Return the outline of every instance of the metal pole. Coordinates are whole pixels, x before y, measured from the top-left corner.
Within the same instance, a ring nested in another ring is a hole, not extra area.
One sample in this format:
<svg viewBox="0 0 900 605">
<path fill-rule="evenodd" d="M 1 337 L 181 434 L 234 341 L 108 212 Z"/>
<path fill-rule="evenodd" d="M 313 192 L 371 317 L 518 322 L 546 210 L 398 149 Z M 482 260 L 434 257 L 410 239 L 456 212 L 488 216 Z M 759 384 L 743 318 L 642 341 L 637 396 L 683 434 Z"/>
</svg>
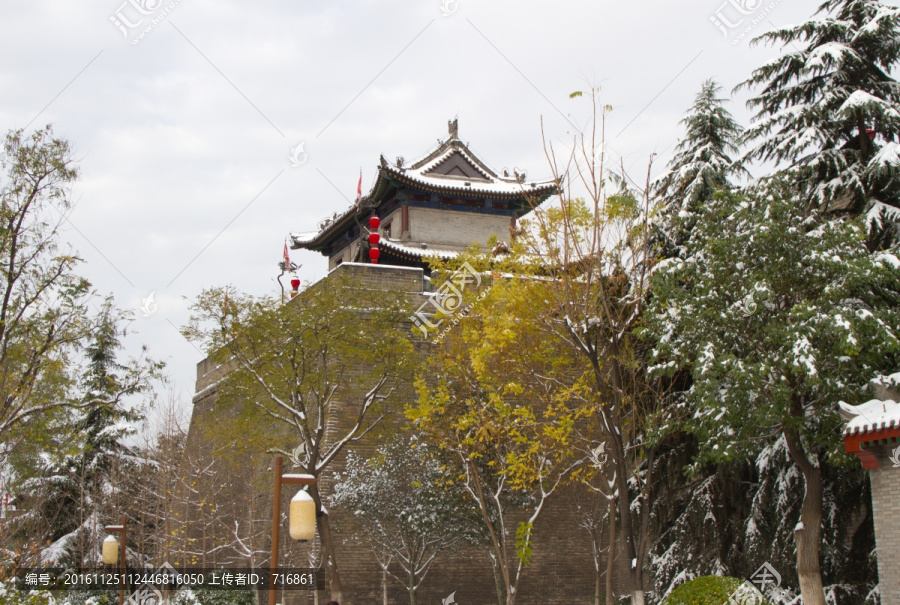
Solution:
<svg viewBox="0 0 900 605">
<path fill-rule="evenodd" d="M 125 601 L 125 582 L 127 574 L 127 517 L 124 513 L 122 516 L 122 529 L 121 533 L 122 541 L 120 557 L 120 567 L 122 574 L 122 582 L 120 586 L 119 605 L 124 605 Z"/>
<path fill-rule="evenodd" d="M 279 533 L 280 527 L 281 489 L 282 470 L 283 460 L 282 456 L 276 456 L 274 468 L 274 493 L 272 527 L 272 539 L 270 565 L 269 597 L 268 604 L 275 605 L 276 601 L 275 574 L 278 568 Z"/>
<path fill-rule="evenodd" d="M 277 275 L 277 280 L 281 289 L 281 304 L 283 305 L 285 302 L 285 290 L 283 285 L 281 281 L 281 277 L 284 275 L 285 271 L 283 269 L 281 273 L 278 277 Z"/>
</svg>

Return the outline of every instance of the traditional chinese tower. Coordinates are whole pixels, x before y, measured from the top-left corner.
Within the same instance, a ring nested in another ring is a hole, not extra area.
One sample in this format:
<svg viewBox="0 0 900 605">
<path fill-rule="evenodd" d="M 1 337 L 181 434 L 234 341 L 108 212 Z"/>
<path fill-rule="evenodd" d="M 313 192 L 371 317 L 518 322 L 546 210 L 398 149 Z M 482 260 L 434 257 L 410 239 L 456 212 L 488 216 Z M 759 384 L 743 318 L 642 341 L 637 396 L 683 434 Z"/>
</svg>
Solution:
<svg viewBox="0 0 900 605">
<path fill-rule="evenodd" d="M 841 414 L 847 422 L 844 438 L 846 452 L 856 455 L 870 474 L 880 593 L 882 605 L 900 605 L 900 402 L 900 372 L 872 382 L 877 398 L 858 406 L 853 406 L 840 402 Z"/>
<path fill-rule="evenodd" d="M 553 181 L 531 182 L 520 172 L 493 171 L 459 139 L 456 119 L 449 124 L 449 138 L 420 160 L 408 165 L 401 159 L 389 164 L 382 156 L 373 188 L 357 204 L 321 224 L 315 233 L 291 234 L 291 247 L 315 250 L 329 258 L 329 279 L 346 277 L 365 287 L 375 297 L 385 290 L 405 292 L 410 301 L 410 312 L 440 295 L 443 285 L 432 288 L 425 278 L 431 271 L 425 260 L 434 256 L 450 258 L 475 243 L 485 246 L 493 234 L 507 242 L 515 222 L 556 192 Z M 524 604 L 564 605 L 592 602 L 596 590 L 590 535 L 573 522 L 569 497 L 563 495 L 548 502 L 546 512 L 534 528 L 535 555 L 523 577 L 519 593 L 530 595 Z M 344 580 L 342 605 L 381 603 L 386 592 L 390 603 L 408 603 L 406 589 L 386 577 L 359 534 L 352 512 L 336 507 L 328 512 L 338 565 Z M 489 605 L 496 602 L 496 579 L 482 546 L 466 545 L 457 552 L 446 553 L 417 592 L 420 603 L 449 602 L 448 595 L 465 605 Z M 254 522 L 256 510 L 273 511 L 268 494 L 256 495 L 255 482 L 272 457 L 252 442 L 235 454 L 230 466 L 229 492 L 217 496 L 216 517 L 225 527 Z M 197 366 L 196 393 L 187 448 L 193 460 L 218 461 L 206 431 L 218 424 L 223 413 L 240 415 L 240 407 L 224 411 L 217 400 L 221 382 L 230 367 L 204 358 Z M 373 432 L 347 448 L 319 478 L 321 493 L 330 498 L 337 473 L 342 473 L 350 450 L 365 458 L 372 454 L 381 436 Z M 339 389 L 332 403 L 334 414 L 326 434 L 326 441 L 357 421 L 358 401 L 344 398 Z M 617 592 L 628 573 L 628 560 L 618 555 L 614 577 Z M 405 383 L 394 396 L 401 402 L 416 400 L 413 386 Z M 427 355 L 431 346 L 410 330 L 410 339 L 420 354 Z M 243 558 L 222 552 L 218 565 L 244 565 Z M 285 604 L 307 603 L 305 592 L 286 593 Z M 291 552 L 306 561 L 304 549 L 282 542 L 283 554 Z M 278 436 L 278 422 L 272 425 L 248 427 L 248 431 L 264 431 Z M 447 281 L 462 290 L 461 280 L 479 277 L 463 274 Z M 377 264 L 371 264 L 370 246 L 377 246 Z M 218 485 L 208 484 L 204 493 L 217 493 Z M 205 532 L 191 537 L 206 541 Z"/>
<path fill-rule="evenodd" d="M 321 223 L 317 232 L 291 234 L 292 249 L 304 248 L 317 251 L 329 257 L 329 270 L 347 262 L 369 262 L 367 226 L 372 215 L 380 218 L 379 265 L 428 268 L 424 262 L 427 257 L 450 258 L 474 243 L 485 246 L 492 234 L 505 241 L 518 219 L 556 192 L 554 181 L 528 182 L 524 173 L 497 173 L 478 157 L 459 139 L 457 119 L 449 122 L 449 138 L 424 157 L 407 166 L 402 157 L 390 164 L 382 154 L 375 183 L 370 192 L 343 213 Z"/>
</svg>

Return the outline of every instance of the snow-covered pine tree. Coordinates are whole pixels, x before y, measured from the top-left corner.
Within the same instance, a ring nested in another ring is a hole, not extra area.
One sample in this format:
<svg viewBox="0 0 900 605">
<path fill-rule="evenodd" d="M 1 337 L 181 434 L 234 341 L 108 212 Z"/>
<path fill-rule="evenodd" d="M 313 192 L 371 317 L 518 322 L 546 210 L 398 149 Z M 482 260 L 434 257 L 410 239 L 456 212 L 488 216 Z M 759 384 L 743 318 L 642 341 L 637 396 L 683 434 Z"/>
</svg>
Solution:
<svg viewBox="0 0 900 605">
<path fill-rule="evenodd" d="M 738 143 L 743 134 L 743 129 L 725 107 L 726 99 L 719 96 L 722 88 L 714 79 L 705 81 L 692 106 L 680 123 L 685 129 L 685 138 L 679 142 L 674 155 L 667 165 L 667 169 L 654 183 L 654 188 L 664 204 L 662 231 L 669 233 L 665 240 L 664 253 L 677 254 L 691 228 L 692 218 L 702 203 L 711 199 L 718 189 L 730 189 L 734 186 L 733 179 L 745 176 L 747 172 L 740 161 L 734 161 L 739 151 Z"/>
<path fill-rule="evenodd" d="M 712 78 L 705 81 L 692 106 L 680 122 L 685 127 L 685 138 L 680 141 L 665 173 L 658 178 L 655 185 L 668 206 L 677 211 L 693 211 L 699 202 L 710 199 L 716 190 L 733 187 L 732 178 L 741 176 L 747 172 L 734 157 L 739 151 L 738 143 L 744 131 L 725 107 L 726 99 L 719 96 L 722 86 Z"/>
<path fill-rule="evenodd" d="M 111 298 L 103 303 L 91 340 L 84 349 L 86 366 L 81 382 L 80 410 L 71 412 L 74 450 L 58 456 L 41 456 L 41 470 L 25 485 L 39 495 L 41 514 L 48 521 L 46 539 L 51 543 L 42 556 L 43 561 L 79 565 L 97 563 L 101 526 L 121 486 L 122 474 L 135 465 L 130 448 L 123 443 L 124 439 L 135 432 L 135 425 L 142 417 L 135 409 L 126 407 L 124 398 L 144 392 L 148 387 L 147 378 L 156 364 L 151 362 L 122 365 L 117 359 L 123 333 L 120 327 L 123 316 L 114 308 Z"/>
<path fill-rule="evenodd" d="M 759 94 L 748 101 L 748 107 L 758 111 L 744 138 L 749 145 L 745 158 L 774 162 L 797 184 L 808 202 L 824 210 L 867 214 L 871 248 L 883 247 L 898 239 L 900 219 L 900 159 L 900 85 L 890 74 L 900 60 L 900 8 L 875 0 L 827 0 L 811 19 L 797 26 L 773 29 L 753 41 L 786 47 L 786 52 L 753 72 L 749 79 L 738 86 L 756 89 Z"/>
<path fill-rule="evenodd" d="M 111 300 L 106 300 L 101 313 L 101 318 L 93 336 L 93 340 L 86 348 L 88 367 L 83 382 L 84 393 L 83 401 L 87 406 L 83 418 L 78 426 L 85 438 L 85 448 L 80 461 L 86 470 L 100 481 L 104 474 L 109 473 L 119 460 L 130 452 L 129 448 L 122 444 L 122 440 L 135 432 L 133 424 L 141 420 L 141 416 L 135 409 L 123 407 L 123 398 L 140 392 L 147 388 L 145 384 L 125 385 L 129 382 L 126 375 L 131 370 L 117 361 L 117 355 L 121 345 L 119 338 L 123 334 Z"/>
<path fill-rule="evenodd" d="M 660 600 L 681 583 L 704 575 L 725 575 L 748 578 L 750 573 L 743 573 L 742 546 L 744 539 L 744 521 L 750 511 L 750 501 L 757 488 L 756 478 L 748 461 L 741 460 L 704 467 L 686 478 L 683 471 L 689 465 L 699 449 L 693 435 L 677 434 L 665 440 L 657 463 L 660 467 L 656 474 L 657 480 L 653 488 L 655 495 L 651 517 L 654 538 L 649 559 L 656 595 Z"/>
</svg>

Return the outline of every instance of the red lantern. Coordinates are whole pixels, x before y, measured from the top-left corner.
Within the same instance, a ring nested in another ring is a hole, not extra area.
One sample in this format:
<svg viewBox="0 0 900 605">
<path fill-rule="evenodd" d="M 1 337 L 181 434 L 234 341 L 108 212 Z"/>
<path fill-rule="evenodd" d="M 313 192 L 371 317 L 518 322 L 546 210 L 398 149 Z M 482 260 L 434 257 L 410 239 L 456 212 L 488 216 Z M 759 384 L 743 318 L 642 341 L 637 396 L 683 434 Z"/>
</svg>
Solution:
<svg viewBox="0 0 900 605">
<path fill-rule="evenodd" d="M 369 224 L 370 228 L 374 230 L 379 228 L 380 224 L 380 220 L 378 216 L 373 215 L 369 220 Z"/>
<path fill-rule="evenodd" d="M 369 255 L 372 264 L 377 264 L 378 259 L 380 255 L 380 250 L 377 248 L 371 248 L 369 251 Z"/>
<path fill-rule="evenodd" d="M 380 235 L 377 233 L 370 233 L 368 237 L 368 240 L 371 245 L 376 246 L 377 246 L 380 240 Z"/>
<path fill-rule="evenodd" d="M 299 290 L 300 280 L 297 276 L 292 276 L 290 283 L 293 290 Z"/>
</svg>

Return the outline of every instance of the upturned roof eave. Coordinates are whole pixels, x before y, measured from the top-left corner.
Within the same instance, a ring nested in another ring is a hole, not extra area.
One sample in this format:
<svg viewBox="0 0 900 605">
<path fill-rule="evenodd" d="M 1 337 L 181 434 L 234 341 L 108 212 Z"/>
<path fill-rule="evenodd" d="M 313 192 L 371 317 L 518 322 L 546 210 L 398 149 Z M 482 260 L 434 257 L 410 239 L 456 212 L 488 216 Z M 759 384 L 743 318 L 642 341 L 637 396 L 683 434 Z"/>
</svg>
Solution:
<svg viewBox="0 0 900 605">
<path fill-rule="evenodd" d="M 352 206 L 330 223 L 313 238 L 302 242 L 291 237 L 291 249 L 309 249 L 322 252 L 329 242 L 352 224 L 357 217 L 361 218 L 370 215 L 381 203 L 381 198 L 392 180 L 409 186 L 413 186 L 443 194 L 456 194 L 469 197 L 476 196 L 494 197 L 510 200 L 522 200 L 527 203 L 519 204 L 520 208 L 529 210 L 556 193 L 555 184 L 548 182 L 537 184 L 531 191 L 522 187 L 521 192 L 497 191 L 474 191 L 461 187 L 442 187 L 416 179 L 392 168 L 382 155 L 377 179 L 369 194 L 363 197 L 359 205 Z"/>
<path fill-rule="evenodd" d="M 451 185 L 443 186 L 422 180 L 417 175 L 389 166 L 382 156 L 382 170 L 388 172 L 391 177 L 404 184 L 418 187 L 424 190 L 445 194 L 451 193 L 466 197 L 491 197 L 512 200 L 521 199 L 527 201 L 531 198 L 535 200 L 534 206 L 538 205 L 557 192 L 555 183 L 550 181 L 534 182 L 532 187 L 528 188 L 521 184 L 520 189 L 516 191 L 493 189 L 489 186 L 470 188 Z"/>
</svg>

